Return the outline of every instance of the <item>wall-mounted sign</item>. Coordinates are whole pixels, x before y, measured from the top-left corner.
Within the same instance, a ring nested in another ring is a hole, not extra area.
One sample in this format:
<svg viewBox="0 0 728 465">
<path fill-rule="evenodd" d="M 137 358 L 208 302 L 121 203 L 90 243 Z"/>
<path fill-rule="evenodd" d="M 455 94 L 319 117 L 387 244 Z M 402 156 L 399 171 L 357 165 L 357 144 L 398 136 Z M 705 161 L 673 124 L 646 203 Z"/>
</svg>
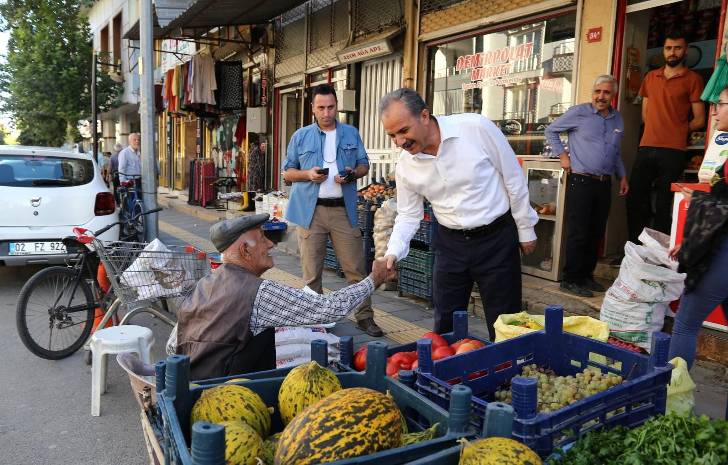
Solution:
<svg viewBox="0 0 728 465">
<path fill-rule="evenodd" d="M 592 28 L 588 29 L 586 36 L 587 40 L 588 43 L 592 43 L 599 42 L 602 40 L 602 27 L 600 26 L 601 27 Z"/>
<path fill-rule="evenodd" d="M 455 68 L 457 72 L 472 70 L 470 74 L 470 79 L 471 83 L 501 78 L 510 74 L 513 72 L 513 64 L 518 60 L 527 59 L 533 57 L 533 41 L 519 45 L 510 47 L 504 47 L 494 50 L 474 54 L 459 56 L 456 61 Z M 472 84 L 463 83 L 463 89 L 472 88 Z M 480 87 L 476 85 L 473 87 Z"/>
<path fill-rule="evenodd" d="M 390 54 L 393 50 L 389 40 L 384 39 L 375 42 L 371 42 L 346 49 L 341 52 L 337 53 L 338 60 L 343 64 L 352 63 Z"/>
</svg>

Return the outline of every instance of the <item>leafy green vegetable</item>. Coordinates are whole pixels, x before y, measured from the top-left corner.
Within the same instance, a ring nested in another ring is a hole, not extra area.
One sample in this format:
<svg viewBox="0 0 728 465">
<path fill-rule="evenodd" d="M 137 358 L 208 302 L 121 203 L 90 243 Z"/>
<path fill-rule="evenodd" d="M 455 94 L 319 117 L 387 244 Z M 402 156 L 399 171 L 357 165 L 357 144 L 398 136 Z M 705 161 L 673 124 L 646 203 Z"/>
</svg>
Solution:
<svg viewBox="0 0 728 465">
<path fill-rule="evenodd" d="M 712 420 L 706 416 L 697 417 L 669 414 L 651 419 L 642 426 L 630 430 L 620 426 L 588 433 L 581 438 L 567 452 L 559 451 L 561 459 L 550 459 L 548 463 L 554 465 L 717 465 L 728 465 L 728 420 Z"/>
</svg>

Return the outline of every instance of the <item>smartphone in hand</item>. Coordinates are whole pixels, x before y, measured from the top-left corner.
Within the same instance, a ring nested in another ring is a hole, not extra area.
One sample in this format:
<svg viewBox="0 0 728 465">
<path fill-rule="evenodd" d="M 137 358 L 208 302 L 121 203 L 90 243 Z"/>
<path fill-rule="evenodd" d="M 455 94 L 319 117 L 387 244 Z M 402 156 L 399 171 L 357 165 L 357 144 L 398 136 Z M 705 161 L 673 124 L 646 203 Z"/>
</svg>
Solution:
<svg viewBox="0 0 728 465">
<path fill-rule="evenodd" d="M 328 175 L 329 173 L 329 168 L 324 168 L 316 170 L 317 174 L 324 175 Z"/>
<path fill-rule="evenodd" d="M 356 178 L 355 174 L 353 170 L 349 170 L 351 171 L 340 172 L 339 175 L 341 176 L 342 180 L 344 183 L 348 183 L 354 181 Z"/>
</svg>

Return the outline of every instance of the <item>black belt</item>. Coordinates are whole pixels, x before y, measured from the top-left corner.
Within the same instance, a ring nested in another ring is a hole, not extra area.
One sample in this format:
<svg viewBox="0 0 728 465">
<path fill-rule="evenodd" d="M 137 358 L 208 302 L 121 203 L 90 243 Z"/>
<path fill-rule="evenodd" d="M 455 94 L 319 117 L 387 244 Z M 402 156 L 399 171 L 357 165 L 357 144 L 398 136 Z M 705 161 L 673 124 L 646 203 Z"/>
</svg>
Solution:
<svg viewBox="0 0 728 465">
<path fill-rule="evenodd" d="M 328 207 L 345 207 L 345 200 L 341 197 L 339 198 L 318 198 L 316 204 L 317 205 Z"/>
<path fill-rule="evenodd" d="M 583 173 L 571 172 L 572 175 L 581 176 L 581 177 L 585 177 L 597 180 L 601 182 L 610 181 L 611 179 L 611 175 L 596 175 L 587 173 Z"/>
<path fill-rule="evenodd" d="M 450 233 L 461 235 L 465 237 L 475 237 L 484 236 L 500 229 L 506 224 L 511 216 L 510 209 L 508 212 L 497 218 L 489 224 L 469 229 L 453 229 L 440 225 L 441 228 Z"/>
</svg>

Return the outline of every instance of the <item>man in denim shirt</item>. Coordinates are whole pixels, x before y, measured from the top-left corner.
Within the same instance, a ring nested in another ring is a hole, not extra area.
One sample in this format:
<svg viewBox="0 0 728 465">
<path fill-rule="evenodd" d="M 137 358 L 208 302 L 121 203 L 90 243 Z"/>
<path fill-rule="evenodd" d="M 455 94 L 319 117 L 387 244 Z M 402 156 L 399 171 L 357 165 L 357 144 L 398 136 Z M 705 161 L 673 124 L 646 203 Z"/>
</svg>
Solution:
<svg viewBox="0 0 728 465">
<path fill-rule="evenodd" d="M 349 283 L 359 282 L 366 276 L 361 233 L 358 227 L 356 205 L 357 201 L 356 180 L 367 175 L 369 168 L 368 157 L 358 132 L 354 127 L 336 122 L 337 100 L 334 87 L 324 84 L 314 88 L 312 98 L 312 110 L 317 122 L 296 131 L 289 142 L 284 170 L 284 179 L 293 184 L 285 219 L 299 226 L 298 236 L 304 282 L 308 287 L 322 294 L 322 275 L 327 239 L 330 235 L 338 260 Z M 371 302 L 368 298 L 355 313 L 358 327 L 374 338 L 384 335 L 374 321 Z"/>
<path fill-rule="evenodd" d="M 593 279 L 593 272 L 597 262 L 599 245 L 604 235 L 611 201 L 611 179 L 614 174 L 620 182 L 619 196 L 627 195 L 628 187 L 620 147 L 624 129 L 621 114 L 610 106 L 617 89 L 617 81 L 611 75 L 601 75 L 596 79 L 593 87 L 592 102 L 574 106 L 547 127 L 545 135 L 554 152 L 560 154 L 561 165 L 568 175 L 566 198 L 566 226 L 567 230 L 564 272 L 561 288 L 567 292 L 584 297 L 592 297 L 594 292 L 605 292 L 604 287 Z M 566 152 L 558 135 L 562 132 L 567 132 L 570 152 Z"/>
</svg>

